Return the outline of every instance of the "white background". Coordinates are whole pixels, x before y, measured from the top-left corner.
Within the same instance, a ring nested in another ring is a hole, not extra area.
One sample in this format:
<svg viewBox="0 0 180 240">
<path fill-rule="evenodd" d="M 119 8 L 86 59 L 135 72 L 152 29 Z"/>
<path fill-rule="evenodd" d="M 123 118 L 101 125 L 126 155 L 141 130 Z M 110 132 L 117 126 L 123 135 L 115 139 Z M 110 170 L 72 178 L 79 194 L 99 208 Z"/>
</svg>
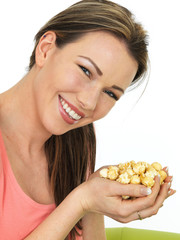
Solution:
<svg viewBox="0 0 180 240">
<path fill-rule="evenodd" d="M 120 227 L 124 226 L 128 227 L 159 230 L 173 232 L 180 232 L 179 224 L 180 206 L 180 149 L 179 145 L 180 131 L 180 116 L 179 112 L 180 94 L 180 78 L 179 74 L 180 64 L 180 32 L 179 28 L 180 18 L 180 9 L 178 0 L 148 0 L 116 0 L 116 2 L 130 9 L 135 15 L 138 21 L 142 22 L 144 26 L 148 31 L 150 38 L 150 43 L 149 47 L 151 66 L 151 73 L 149 79 L 149 83 L 142 97 L 138 100 L 143 90 L 144 84 L 140 88 L 126 94 L 106 118 L 96 123 L 97 137 L 97 160 L 96 169 L 103 165 L 111 165 L 131 160 L 152 162 L 156 161 L 161 162 L 163 166 L 169 166 L 170 172 L 174 177 L 173 184 L 173 188 L 177 190 L 176 194 L 165 201 L 164 205 L 156 216 L 147 219 L 126 224 L 122 224 L 108 218 L 105 219 L 106 227 Z M 36 0 L 26 1 L 22 0 L 10 1 L 7 0 L 0 3 L 0 76 L 0 92 L 3 92 L 12 86 L 26 74 L 26 69 L 33 46 L 33 40 L 34 36 L 41 26 L 53 16 L 76 1 L 68 0 L 53 0 L 49 1 L 41 0 Z"/>
</svg>

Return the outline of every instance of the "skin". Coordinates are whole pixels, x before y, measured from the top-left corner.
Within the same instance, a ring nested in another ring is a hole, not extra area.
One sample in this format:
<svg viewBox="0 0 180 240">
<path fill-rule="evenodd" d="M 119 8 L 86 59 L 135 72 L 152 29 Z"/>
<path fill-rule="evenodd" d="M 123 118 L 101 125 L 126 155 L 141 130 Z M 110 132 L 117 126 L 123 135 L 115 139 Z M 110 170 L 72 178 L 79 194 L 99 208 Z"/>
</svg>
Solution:
<svg viewBox="0 0 180 240">
<path fill-rule="evenodd" d="M 126 46 L 123 42 L 106 32 L 92 32 L 85 35 L 76 42 L 67 45 L 60 49 L 55 46 L 56 35 L 52 32 L 46 32 L 46 38 L 42 37 L 36 49 L 36 63 L 28 74 L 12 88 L 0 95 L 0 126 L 10 163 L 15 176 L 22 190 L 34 200 L 43 204 L 49 204 L 54 202 L 53 195 L 50 188 L 47 167 L 47 163 L 44 151 L 44 142 L 53 134 L 62 134 L 72 129 L 80 127 L 95 121 L 107 115 L 116 102 L 114 95 L 119 99 L 132 81 L 137 71 L 137 63 L 127 50 Z M 106 239 L 104 230 L 103 215 L 106 215 L 120 222 L 127 222 L 138 219 L 137 211 L 140 211 L 143 218 L 151 216 L 157 212 L 166 198 L 174 193 L 173 189 L 168 195 L 169 188 L 168 183 L 171 179 L 170 175 L 161 189 L 158 178 L 150 196 L 147 196 L 146 187 L 138 185 L 125 185 L 99 178 L 99 170 L 92 174 L 87 182 L 82 184 L 70 193 L 68 196 L 38 228 L 33 231 L 26 239 L 64 239 L 65 237 L 78 220 L 83 217 L 83 224 L 84 228 L 83 235 L 83 240 L 96 239 Z M 78 109 L 84 115 L 81 119 L 71 124 L 64 120 L 59 109 L 59 95 Z M 130 195 L 142 198 L 131 201 L 123 201 L 120 195 Z M 94 66 L 87 58 L 91 58 L 103 73 L 99 74 Z M 115 85 L 123 90 L 118 90 L 113 87 Z"/>
<path fill-rule="evenodd" d="M 123 43 L 106 33 L 96 32 L 87 35 L 74 44 L 75 43 L 69 44 L 63 48 L 63 50 L 53 47 L 48 51 L 46 59 L 41 60 L 41 50 L 46 51 L 47 47 L 46 41 L 56 37 L 53 35 L 47 34 L 47 40 L 42 40 L 36 52 L 40 59 L 35 70 L 37 74 L 34 84 L 35 97 L 40 118 L 43 127 L 51 133 L 61 134 L 74 128 L 81 127 L 104 117 L 116 103 L 115 99 L 109 96 L 104 90 L 110 90 L 120 98 L 123 93 L 110 87 L 115 84 L 125 90 L 129 85 L 134 77 L 137 70 L 137 63 L 127 52 Z M 80 110 L 85 116 L 78 122 L 72 125 L 65 123 L 62 119 L 57 108 L 57 96 L 60 95 Z M 101 70 L 103 76 L 99 76 L 92 64 L 87 59 L 77 56 L 86 56 L 93 60 Z M 86 71 L 79 67 L 80 65 L 87 69 Z M 111 67 L 107 68 L 107 66 L 111 61 Z M 105 37 L 107 41 L 103 41 Z"/>
</svg>

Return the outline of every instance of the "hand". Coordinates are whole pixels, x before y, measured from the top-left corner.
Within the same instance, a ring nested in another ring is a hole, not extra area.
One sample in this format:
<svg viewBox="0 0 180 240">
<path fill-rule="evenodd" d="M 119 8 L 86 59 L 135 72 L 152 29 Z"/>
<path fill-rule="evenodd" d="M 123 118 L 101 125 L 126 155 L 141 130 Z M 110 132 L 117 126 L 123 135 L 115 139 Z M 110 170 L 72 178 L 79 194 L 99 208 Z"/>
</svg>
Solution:
<svg viewBox="0 0 180 240">
<path fill-rule="evenodd" d="M 126 223 L 134 220 L 139 219 L 137 212 L 140 212 L 141 217 L 144 218 L 149 217 L 157 213 L 159 209 L 162 205 L 165 199 L 169 196 L 173 194 L 173 190 L 170 190 L 170 185 L 168 185 L 172 177 L 168 176 L 164 184 L 160 187 L 160 181 L 158 177 L 155 178 L 155 184 L 150 195 L 148 195 L 148 188 L 142 185 L 126 184 L 122 184 L 118 182 L 105 179 L 99 177 L 99 173 L 100 169 L 91 176 L 88 181 L 82 185 L 82 189 L 81 202 L 83 208 L 85 212 L 94 212 L 102 214 L 110 217 L 120 222 Z M 126 195 L 134 197 L 138 197 L 136 199 L 126 200 L 122 199 L 121 195 Z"/>
<path fill-rule="evenodd" d="M 149 204 L 147 205 L 146 206 L 144 201 L 144 204 L 142 206 L 142 210 L 140 211 L 135 212 L 129 216 L 125 218 L 125 221 L 123 222 L 129 222 L 136 219 L 140 219 L 139 217 L 141 217 L 143 219 L 157 214 L 159 210 L 163 205 L 164 200 L 169 197 L 173 195 L 176 191 L 172 189 L 171 190 L 172 176 L 169 176 L 168 171 L 167 173 L 167 168 L 162 169 L 165 171 L 166 171 L 167 175 L 168 175 L 163 184 L 160 186 L 158 177 L 156 176 L 155 180 L 155 184 L 153 188 L 152 189 L 152 194 L 146 197 L 148 200 L 149 198 Z M 136 212 L 139 212 L 140 216 L 138 216 L 138 213 Z M 147 206 L 150 205 L 149 207 Z"/>
</svg>

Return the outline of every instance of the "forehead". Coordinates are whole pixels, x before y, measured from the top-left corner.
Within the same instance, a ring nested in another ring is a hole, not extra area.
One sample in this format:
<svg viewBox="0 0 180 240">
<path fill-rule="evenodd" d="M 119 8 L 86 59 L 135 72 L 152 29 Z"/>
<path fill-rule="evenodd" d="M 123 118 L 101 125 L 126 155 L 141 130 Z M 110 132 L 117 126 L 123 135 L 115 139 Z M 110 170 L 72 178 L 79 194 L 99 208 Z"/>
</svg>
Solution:
<svg viewBox="0 0 180 240">
<path fill-rule="evenodd" d="M 137 64 L 136 60 L 132 57 L 128 51 L 124 42 L 117 38 L 113 35 L 109 33 L 101 31 L 96 31 L 98 32 L 93 32 L 87 33 L 82 37 L 75 42 L 67 45 L 64 50 L 67 59 L 75 60 L 79 56 L 85 56 L 93 60 L 103 73 L 103 78 L 106 83 L 107 80 L 107 83 L 112 80 L 114 85 L 119 83 L 125 90 L 127 88 L 133 79 L 137 71 L 138 64 Z"/>
</svg>

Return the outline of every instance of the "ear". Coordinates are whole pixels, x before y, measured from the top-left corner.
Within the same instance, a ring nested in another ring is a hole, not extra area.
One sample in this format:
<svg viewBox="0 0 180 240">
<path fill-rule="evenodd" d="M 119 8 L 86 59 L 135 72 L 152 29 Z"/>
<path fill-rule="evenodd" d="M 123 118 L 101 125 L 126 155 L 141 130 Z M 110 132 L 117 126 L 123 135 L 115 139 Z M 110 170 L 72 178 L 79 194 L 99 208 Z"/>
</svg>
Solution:
<svg viewBox="0 0 180 240">
<path fill-rule="evenodd" d="M 54 32 L 50 31 L 48 31 L 41 37 L 39 42 L 37 46 L 35 51 L 35 55 L 36 65 L 40 67 L 44 67 L 43 66 L 47 59 L 51 51 L 56 47 L 55 43 L 56 39 L 56 34 Z"/>
</svg>

